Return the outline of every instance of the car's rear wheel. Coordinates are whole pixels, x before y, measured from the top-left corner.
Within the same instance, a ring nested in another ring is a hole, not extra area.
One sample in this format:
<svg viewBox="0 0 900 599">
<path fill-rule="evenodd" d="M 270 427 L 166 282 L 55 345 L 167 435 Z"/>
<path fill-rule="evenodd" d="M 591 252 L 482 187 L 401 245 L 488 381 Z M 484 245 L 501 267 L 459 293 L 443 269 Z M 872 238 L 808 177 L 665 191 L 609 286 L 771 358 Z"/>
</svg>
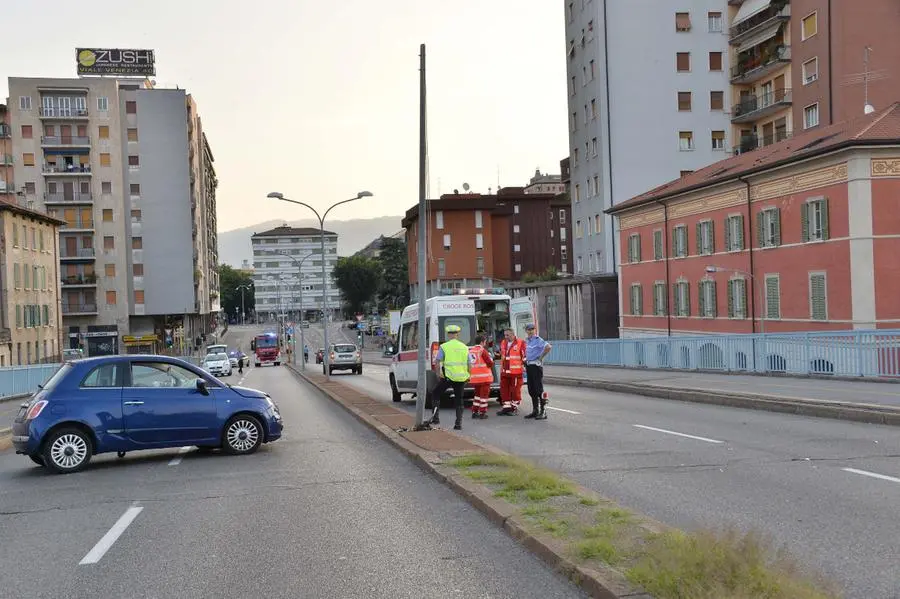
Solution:
<svg viewBox="0 0 900 599">
<path fill-rule="evenodd" d="M 355 374 L 360 375 L 362 375 L 363 371 L 363 367 L 361 365 L 356 369 L 355 370 Z"/>
<path fill-rule="evenodd" d="M 397 387 L 396 382 L 395 376 L 392 372 L 389 376 L 389 380 L 392 393 L 392 398 L 393 402 L 399 402 L 402 400 L 402 396 Z"/>
<path fill-rule="evenodd" d="M 77 428 L 63 428 L 51 434 L 44 444 L 43 457 L 44 465 L 53 472 L 59 474 L 74 473 L 84 468 L 89 462 L 93 453 L 92 441 L 87 433 Z"/>
<path fill-rule="evenodd" d="M 28 457 L 36 464 L 43 467 L 45 465 L 43 459 L 43 457 L 39 455 L 29 455 Z"/>
<path fill-rule="evenodd" d="M 247 414 L 240 414 L 229 419 L 224 428 L 223 437 L 223 450 L 233 455 L 244 455 L 254 453 L 262 443 L 264 434 L 262 425 L 258 418 Z"/>
</svg>

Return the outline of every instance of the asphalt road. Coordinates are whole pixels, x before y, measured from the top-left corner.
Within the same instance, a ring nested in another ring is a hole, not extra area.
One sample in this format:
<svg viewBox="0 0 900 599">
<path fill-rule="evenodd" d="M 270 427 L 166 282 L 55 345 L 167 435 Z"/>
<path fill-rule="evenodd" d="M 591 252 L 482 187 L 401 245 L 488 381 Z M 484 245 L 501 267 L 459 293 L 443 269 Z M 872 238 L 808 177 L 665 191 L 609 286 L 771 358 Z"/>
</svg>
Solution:
<svg viewBox="0 0 900 599">
<path fill-rule="evenodd" d="M 245 368 L 244 384 L 268 391 L 280 404 L 286 423 L 285 437 L 252 456 L 237 458 L 172 450 L 130 454 L 123 459 L 100 455 L 85 472 L 67 476 L 50 476 L 23 457 L 4 451 L 0 458 L 0 596 L 14 598 L 80 598 L 339 597 L 394 598 L 447 597 L 583 597 L 580 591 L 551 571 L 442 484 L 429 477 L 353 417 L 294 378 L 285 367 Z M 233 329 L 225 339 L 229 345 L 248 343 L 251 329 Z M 103 538 L 118 527 L 122 532 L 101 556 Z"/>
<path fill-rule="evenodd" d="M 494 416 L 496 403 L 492 402 L 489 421 L 465 420 L 463 433 L 562 472 L 602 494 L 661 521 L 689 530 L 735 526 L 743 530 L 757 529 L 846 588 L 848 598 L 893 599 L 900 597 L 900 518 L 900 432 L 897 428 L 672 401 L 568 387 L 547 387 L 551 401 L 548 421 L 540 422 Z M 390 402 L 387 365 L 366 364 L 363 376 L 336 374 L 334 379 L 354 386 L 385 402 Z M 413 412 L 415 403 L 404 398 L 403 406 Z"/>
</svg>

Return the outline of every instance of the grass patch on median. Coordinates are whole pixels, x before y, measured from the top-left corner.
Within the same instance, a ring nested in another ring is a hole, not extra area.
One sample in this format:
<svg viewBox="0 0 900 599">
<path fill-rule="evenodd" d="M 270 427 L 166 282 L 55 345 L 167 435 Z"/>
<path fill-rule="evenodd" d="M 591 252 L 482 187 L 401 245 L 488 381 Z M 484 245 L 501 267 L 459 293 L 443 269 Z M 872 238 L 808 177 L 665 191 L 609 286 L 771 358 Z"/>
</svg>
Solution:
<svg viewBox="0 0 900 599">
<path fill-rule="evenodd" d="M 831 585 L 806 576 L 795 561 L 754 534 L 743 534 L 731 531 L 720 532 L 686 533 L 679 531 L 651 532 L 635 514 L 612 503 L 576 493 L 576 486 L 552 471 L 537 467 L 519 458 L 489 454 L 469 454 L 447 462 L 469 478 L 491 489 L 495 495 L 519 507 L 519 515 L 534 532 L 548 534 L 563 544 L 573 560 L 586 566 L 601 564 L 618 570 L 632 583 L 659 599 L 835 599 L 839 597 Z"/>
</svg>

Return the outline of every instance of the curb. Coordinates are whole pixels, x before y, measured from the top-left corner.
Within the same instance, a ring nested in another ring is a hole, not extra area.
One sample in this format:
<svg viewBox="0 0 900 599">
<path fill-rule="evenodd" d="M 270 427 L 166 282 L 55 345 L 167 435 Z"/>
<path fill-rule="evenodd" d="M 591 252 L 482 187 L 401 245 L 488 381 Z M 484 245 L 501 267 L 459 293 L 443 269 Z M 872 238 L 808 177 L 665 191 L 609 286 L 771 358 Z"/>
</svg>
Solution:
<svg viewBox="0 0 900 599">
<path fill-rule="evenodd" d="M 622 393 L 693 403 L 699 403 L 759 410 L 807 416 L 893 426 L 900 426 L 900 408 L 875 404 L 865 404 L 835 401 L 779 397 L 746 393 L 727 393 L 712 391 L 656 386 L 634 383 L 627 383 L 599 380 L 590 380 L 556 376 L 544 376 L 544 383 L 550 385 L 590 388 Z"/>
<path fill-rule="evenodd" d="M 553 569 L 593 597 L 600 599 L 654 599 L 650 595 L 636 589 L 630 585 L 622 574 L 610 568 L 602 567 L 598 569 L 581 566 L 568 558 L 562 544 L 548 536 L 537 535 L 529 531 L 526 522 L 517 516 L 517 507 L 496 498 L 482 486 L 468 480 L 449 466 L 443 464 L 439 453 L 422 449 L 404 438 L 396 431 L 350 404 L 346 404 L 330 391 L 321 387 L 293 366 L 288 365 L 288 369 L 297 377 L 340 406 L 387 441 L 394 445 L 424 471 L 449 487 L 500 528 Z M 467 442 L 487 452 L 505 455 L 512 455 L 474 439 L 466 438 Z M 602 501 L 610 501 L 595 492 L 572 482 L 578 494 Z M 656 532 L 668 528 L 660 523 L 641 517 L 642 522 L 650 530 Z"/>
</svg>

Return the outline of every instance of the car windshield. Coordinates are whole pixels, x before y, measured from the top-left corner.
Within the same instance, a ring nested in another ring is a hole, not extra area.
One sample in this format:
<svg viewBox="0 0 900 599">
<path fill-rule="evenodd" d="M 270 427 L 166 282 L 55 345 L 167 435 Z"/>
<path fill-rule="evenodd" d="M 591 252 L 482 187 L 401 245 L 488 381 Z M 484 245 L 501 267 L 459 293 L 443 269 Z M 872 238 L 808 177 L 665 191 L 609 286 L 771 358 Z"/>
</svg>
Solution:
<svg viewBox="0 0 900 599">
<path fill-rule="evenodd" d="M 278 345 L 277 337 L 273 335 L 268 335 L 262 336 L 256 338 L 256 344 L 257 348 L 268 348 L 277 347 Z"/>
<path fill-rule="evenodd" d="M 211 354 L 207 356 L 207 362 L 215 362 L 224 361 L 228 359 L 225 353 L 218 353 L 216 354 Z"/>
<path fill-rule="evenodd" d="M 356 351 L 356 346 L 351 344 L 340 344 L 334 346 L 336 353 L 351 353 Z"/>
</svg>

